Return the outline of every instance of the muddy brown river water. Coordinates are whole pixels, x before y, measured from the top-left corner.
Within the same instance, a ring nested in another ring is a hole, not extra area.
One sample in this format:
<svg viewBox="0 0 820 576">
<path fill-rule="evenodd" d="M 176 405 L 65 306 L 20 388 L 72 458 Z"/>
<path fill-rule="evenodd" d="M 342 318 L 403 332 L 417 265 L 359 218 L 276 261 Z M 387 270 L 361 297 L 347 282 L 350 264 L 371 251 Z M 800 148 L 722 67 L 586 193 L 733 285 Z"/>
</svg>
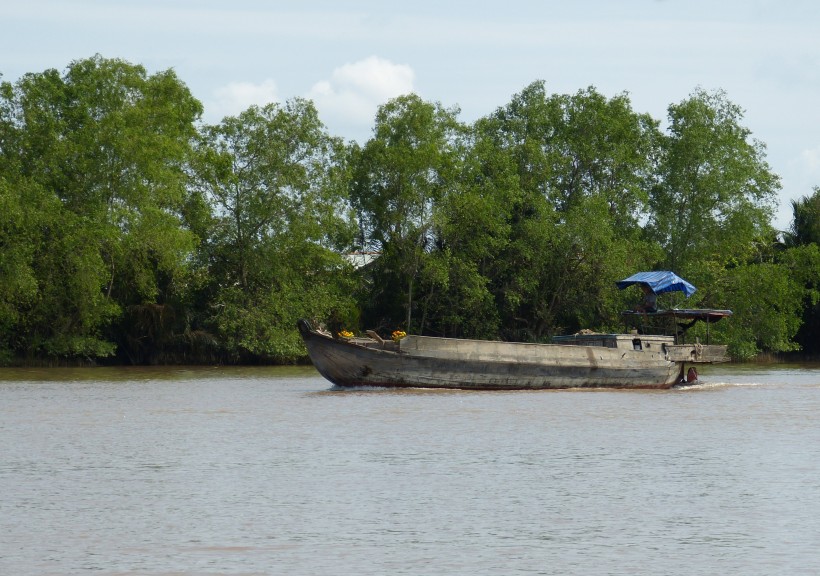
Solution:
<svg viewBox="0 0 820 576">
<path fill-rule="evenodd" d="M 651 392 L 597 391 L 483 392 L 404 390 L 335 390 L 311 368 L 217 368 L 0 370 L 0 575 L 35 576 L 92 573 L 102 575 L 472 575 L 783 575 L 820 574 L 820 366 L 727 366 L 702 370 L 703 384 L 693 388 Z"/>
</svg>

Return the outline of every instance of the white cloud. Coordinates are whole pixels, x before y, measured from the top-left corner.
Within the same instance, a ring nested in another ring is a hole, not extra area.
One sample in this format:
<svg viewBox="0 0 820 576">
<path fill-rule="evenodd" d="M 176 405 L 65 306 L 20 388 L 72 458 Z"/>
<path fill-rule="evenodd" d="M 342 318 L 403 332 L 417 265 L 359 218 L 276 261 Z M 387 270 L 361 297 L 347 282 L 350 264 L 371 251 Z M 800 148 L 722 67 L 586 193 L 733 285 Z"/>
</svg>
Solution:
<svg viewBox="0 0 820 576">
<path fill-rule="evenodd" d="M 214 91 L 212 100 L 205 103 L 205 118 L 211 122 L 217 122 L 226 116 L 235 116 L 253 105 L 263 106 L 270 103 L 279 101 L 277 86 L 273 80 L 268 79 L 258 84 L 247 82 L 233 82 L 218 88 Z"/>
<path fill-rule="evenodd" d="M 413 92 L 415 75 L 413 69 L 407 65 L 395 64 L 385 59 L 373 56 L 356 62 L 344 64 L 333 71 L 330 79 L 317 82 L 311 89 L 307 95 L 315 104 L 323 120 L 332 131 L 364 135 L 371 129 L 378 106 L 395 97 Z"/>
<path fill-rule="evenodd" d="M 799 165 L 802 170 L 809 175 L 814 176 L 820 175 L 820 146 L 812 149 L 803 150 L 800 155 L 799 161 Z"/>
</svg>

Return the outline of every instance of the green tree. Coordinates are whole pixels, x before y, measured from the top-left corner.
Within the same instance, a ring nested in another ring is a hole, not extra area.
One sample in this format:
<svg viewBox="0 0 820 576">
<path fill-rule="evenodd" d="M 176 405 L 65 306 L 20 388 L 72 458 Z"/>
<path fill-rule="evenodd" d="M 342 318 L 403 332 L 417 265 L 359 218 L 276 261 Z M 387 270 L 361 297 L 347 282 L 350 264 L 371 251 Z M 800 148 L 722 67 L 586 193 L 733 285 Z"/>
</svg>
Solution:
<svg viewBox="0 0 820 576">
<path fill-rule="evenodd" d="M 104 268 L 98 254 L 94 250 L 94 238 L 89 236 L 76 216 L 63 210 L 58 199 L 30 181 L 10 182 L 0 177 L 0 312 L 0 363 L 8 363 L 17 359 L 36 360 L 41 356 L 71 357 L 106 356 L 113 352 L 114 345 L 104 339 L 101 328 L 118 310 L 104 296 L 100 288 L 104 278 Z"/>
<path fill-rule="evenodd" d="M 645 207 L 657 137 L 656 123 L 646 115 L 634 113 L 625 94 L 608 100 L 591 88 L 573 95 L 548 95 L 541 81 L 529 86 L 506 106 L 476 124 L 479 149 L 484 151 L 488 173 L 497 173 L 496 167 L 503 166 L 508 180 L 512 168 L 518 192 L 511 204 L 509 241 L 499 257 L 500 267 L 492 274 L 492 290 L 502 312 L 505 337 L 515 339 L 541 339 L 556 332 L 606 324 L 620 306 L 620 295 L 613 294 L 612 285 L 621 275 L 653 257 L 653 246 L 641 240 L 639 223 Z M 505 162 L 496 159 L 502 155 L 509 159 Z"/>
<path fill-rule="evenodd" d="M 789 267 L 782 264 L 766 262 L 739 266 L 722 271 L 710 287 L 710 292 L 735 313 L 732 317 L 715 325 L 713 329 L 717 341 L 729 344 L 729 353 L 736 359 L 750 359 L 762 352 L 782 352 L 795 350 L 799 347 L 792 340 L 800 325 L 803 302 L 804 288 L 793 276 Z M 699 326 L 690 335 L 704 337 L 703 327 Z"/>
<path fill-rule="evenodd" d="M 812 243 L 820 245 L 820 187 L 814 187 L 812 195 L 791 201 L 793 217 L 790 229 L 785 235 L 785 243 L 789 246 L 796 246 L 807 245 Z"/>
<path fill-rule="evenodd" d="M 185 168 L 201 107 L 171 70 L 149 76 L 143 67 L 98 56 L 70 63 L 64 75 L 54 70 L 24 75 L 15 85 L 2 85 L 2 166 L 8 182 L 28 190 L 38 189 L 60 203 L 49 215 L 44 237 L 50 254 L 67 256 L 37 278 L 41 315 L 31 310 L 26 315 L 27 350 L 59 356 L 98 356 L 112 349 L 101 340 L 114 318 L 126 307 L 165 302 L 182 288 L 195 237 L 181 225 L 180 211 L 185 201 L 187 187 Z M 53 320 L 74 309 L 74 317 L 58 323 Z"/>
<path fill-rule="evenodd" d="M 213 219 L 205 222 L 207 241 L 203 247 L 209 266 L 212 309 L 210 322 L 234 358 L 258 358 L 291 361 L 305 354 L 295 326 L 298 317 L 354 317 L 350 272 L 338 251 L 352 243 L 355 230 L 346 200 L 344 148 L 340 141 L 328 135 L 312 103 L 296 98 L 282 106 L 273 103 L 260 108 L 253 106 L 236 117 L 227 117 L 218 125 L 204 127 L 197 170 L 198 189 L 214 208 Z"/>
<path fill-rule="evenodd" d="M 392 100 L 378 109 L 373 137 L 361 148 L 354 148 L 353 155 L 351 197 L 360 221 L 360 243 L 382 254 L 373 267 L 374 280 L 372 286 L 378 292 L 366 307 L 365 319 L 371 325 L 387 322 L 395 325 L 403 321 L 406 330 L 419 330 L 423 327 L 412 324 L 419 282 L 438 283 L 442 278 L 430 257 L 437 239 L 435 208 L 453 181 L 461 155 L 460 140 L 463 130 L 456 117 L 458 111 L 445 109 L 439 104 L 425 102 L 415 95 L 407 95 Z"/>
<path fill-rule="evenodd" d="M 667 255 L 662 266 L 699 281 L 699 270 L 710 261 L 723 265 L 733 262 L 746 262 L 753 254 L 756 240 L 770 235 L 772 210 L 780 182 L 765 160 L 765 145 L 751 138 L 751 132 L 741 124 L 744 112 L 720 91 L 709 93 L 699 89 L 681 103 L 669 107 L 669 129 L 662 141 L 658 180 L 651 193 L 648 232 L 650 237 L 660 243 Z"/>
<path fill-rule="evenodd" d="M 813 194 L 792 201 L 793 217 L 790 230 L 784 234 L 785 245 L 789 248 L 780 256 L 780 261 L 784 262 L 792 272 L 792 277 L 803 285 L 805 292 L 803 302 L 802 324 L 795 337 L 796 341 L 807 354 L 814 355 L 820 354 L 820 187 L 814 187 Z"/>
<path fill-rule="evenodd" d="M 496 154 L 490 143 L 485 139 L 472 142 L 468 147 L 457 182 L 443 196 L 437 206 L 436 220 L 438 235 L 435 258 L 440 275 L 436 284 L 431 283 L 425 292 L 429 296 L 425 310 L 425 327 L 432 333 L 451 336 L 497 339 L 501 332 L 501 315 L 493 289 L 493 280 L 499 270 L 500 256 L 509 247 L 513 207 L 520 203 L 520 192 L 512 163 L 507 156 Z"/>
<path fill-rule="evenodd" d="M 702 288 L 688 305 L 733 309 L 734 315 L 729 321 L 718 324 L 717 332 L 723 333 L 735 357 L 747 358 L 761 351 L 785 351 L 795 349 L 793 338 L 800 323 L 800 306 L 803 290 L 792 278 L 790 269 L 775 261 L 769 247 L 774 234 L 770 224 L 773 207 L 780 182 L 765 160 L 765 145 L 751 138 L 751 131 L 742 125 L 743 111 L 721 91 L 709 93 L 699 89 L 682 102 L 669 107 L 669 129 L 664 137 L 657 184 L 652 189 L 647 234 L 663 246 L 666 256 L 660 266 L 674 270 Z"/>
</svg>

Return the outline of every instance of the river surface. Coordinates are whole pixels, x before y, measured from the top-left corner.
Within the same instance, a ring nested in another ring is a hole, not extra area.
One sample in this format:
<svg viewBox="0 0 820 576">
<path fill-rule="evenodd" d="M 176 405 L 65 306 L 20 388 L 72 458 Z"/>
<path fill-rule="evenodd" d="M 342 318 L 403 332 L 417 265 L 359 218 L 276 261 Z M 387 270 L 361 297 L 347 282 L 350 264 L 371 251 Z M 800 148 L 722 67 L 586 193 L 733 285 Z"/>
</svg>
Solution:
<svg viewBox="0 0 820 576">
<path fill-rule="evenodd" d="M 574 391 L 508 392 L 335 390 L 311 368 L 84 369 L 0 370 L 0 574 L 9 576 L 82 574 L 117 575 L 280 575 L 820 575 L 820 366 L 729 366 L 702 370 L 703 386 L 667 391 Z"/>
</svg>

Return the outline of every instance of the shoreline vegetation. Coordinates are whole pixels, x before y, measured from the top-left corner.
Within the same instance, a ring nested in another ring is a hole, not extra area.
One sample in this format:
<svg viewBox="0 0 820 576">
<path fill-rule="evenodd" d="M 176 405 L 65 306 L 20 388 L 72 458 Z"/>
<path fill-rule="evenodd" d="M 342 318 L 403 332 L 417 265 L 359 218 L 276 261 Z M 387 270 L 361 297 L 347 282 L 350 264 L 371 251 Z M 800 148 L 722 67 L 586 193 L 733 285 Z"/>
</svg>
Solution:
<svg viewBox="0 0 820 576">
<path fill-rule="evenodd" d="M 150 74 L 141 65 L 98 55 L 0 84 L 0 366 L 307 364 L 295 319 L 312 318 L 334 333 L 372 329 L 387 339 L 394 330 L 440 336 L 537 342 L 584 329 L 607 332 L 623 329 L 621 314 L 641 299 L 637 290 L 614 290 L 614 282 L 639 270 L 671 269 L 700 288 L 691 298 L 661 294 L 659 307 L 732 308 L 734 317 L 711 327 L 711 339 L 728 344 L 734 361 L 797 361 L 820 358 L 820 187 L 792 202 L 793 219 L 788 230 L 775 230 L 771 222 L 782 183 L 766 162 L 766 148 L 743 124 L 743 110 L 723 92 L 698 89 L 668 107 L 665 122 L 634 109 L 627 93 L 606 97 L 591 86 L 572 94 L 550 94 L 545 81 L 535 81 L 473 123 L 461 122 L 458 109 L 407 94 L 380 105 L 366 143 L 347 142 L 328 132 L 312 102 L 300 98 L 250 108 L 211 126 L 202 122 L 203 107 L 171 69 Z M 688 336 L 704 338 L 696 325 Z"/>
</svg>

